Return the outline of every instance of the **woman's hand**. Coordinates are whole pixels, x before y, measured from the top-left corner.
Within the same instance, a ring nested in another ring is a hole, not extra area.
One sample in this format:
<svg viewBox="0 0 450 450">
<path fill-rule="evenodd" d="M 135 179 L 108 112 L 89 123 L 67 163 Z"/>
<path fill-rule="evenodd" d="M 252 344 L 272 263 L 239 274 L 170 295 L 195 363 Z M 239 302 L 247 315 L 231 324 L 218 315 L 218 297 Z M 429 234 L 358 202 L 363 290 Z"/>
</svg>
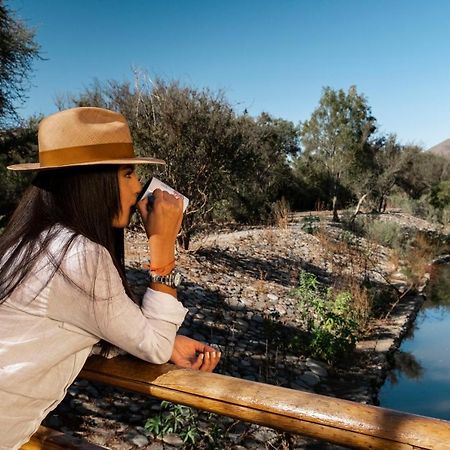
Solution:
<svg viewBox="0 0 450 450">
<path fill-rule="evenodd" d="M 170 361 L 175 364 L 181 367 L 194 369 L 203 371 L 212 372 L 220 361 L 221 353 L 214 348 L 185 336 L 176 335 L 174 347 Z"/>
<path fill-rule="evenodd" d="M 149 240 L 149 246 L 151 257 L 152 267 L 163 267 L 174 260 L 174 253 L 176 238 L 180 229 L 183 216 L 183 201 L 181 197 L 175 196 L 165 191 L 157 189 L 153 192 L 153 205 L 150 213 L 147 209 L 148 197 L 139 202 L 137 206 L 143 221 L 144 226 Z"/>
</svg>

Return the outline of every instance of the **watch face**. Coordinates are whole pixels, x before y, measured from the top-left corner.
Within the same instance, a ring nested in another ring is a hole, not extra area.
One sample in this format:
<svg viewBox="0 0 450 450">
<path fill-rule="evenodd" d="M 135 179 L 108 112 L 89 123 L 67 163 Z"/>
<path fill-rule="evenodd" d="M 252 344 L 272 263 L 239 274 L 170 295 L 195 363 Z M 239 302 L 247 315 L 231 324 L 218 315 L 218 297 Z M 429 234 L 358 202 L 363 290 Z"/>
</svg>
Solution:
<svg viewBox="0 0 450 450">
<path fill-rule="evenodd" d="M 182 277 L 180 273 L 176 273 L 174 277 L 174 286 L 176 287 L 180 285 L 182 280 Z"/>
</svg>

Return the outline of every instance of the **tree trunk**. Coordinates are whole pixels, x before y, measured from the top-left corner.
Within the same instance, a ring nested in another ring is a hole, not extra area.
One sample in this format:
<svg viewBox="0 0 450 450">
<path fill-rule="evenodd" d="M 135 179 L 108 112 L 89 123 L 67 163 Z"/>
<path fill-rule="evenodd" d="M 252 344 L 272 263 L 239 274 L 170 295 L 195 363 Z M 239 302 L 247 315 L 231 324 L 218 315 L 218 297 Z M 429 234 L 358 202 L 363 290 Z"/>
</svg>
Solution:
<svg viewBox="0 0 450 450">
<path fill-rule="evenodd" d="M 334 195 L 332 200 L 333 216 L 333 222 L 339 222 L 340 220 L 338 215 L 337 204 L 337 197 L 338 196 Z"/>
<path fill-rule="evenodd" d="M 381 195 L 378 206 L 378 212 L 380 213 L 384 212 L 382 211 L 383 209 L 384 199 L 384 195 Z"/>
<path fill-rule="evenodd" d="M 189 232 L 184 232 L 178 236 L 177 241 L 178 239 L 178 243 L 184 250 L 188 250 L 189 248 L 191 236 L 191 233 Z"/>
<path fill-rule="evenodd" d="M 369 193 L 365 193 L 359 200 L 357 205 L 355 211 L 352 216 L 351 221 L 353 223 L 357 216 L 360 211 L 361 206 L 368 194 Z"/>
</svg>

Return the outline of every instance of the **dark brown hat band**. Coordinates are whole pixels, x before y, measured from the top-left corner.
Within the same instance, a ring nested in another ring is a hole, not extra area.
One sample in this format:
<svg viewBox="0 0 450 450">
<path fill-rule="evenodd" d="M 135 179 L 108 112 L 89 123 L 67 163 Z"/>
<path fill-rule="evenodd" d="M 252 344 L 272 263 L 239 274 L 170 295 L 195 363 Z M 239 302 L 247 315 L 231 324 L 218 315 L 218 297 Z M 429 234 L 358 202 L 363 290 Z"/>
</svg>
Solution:
<svg viewBox="0 0 450 450">
<path fill-rule="evenodd" d="M 39 152 L 39 160 L 41 167 L 49 167 L 72 164 L 95 162 L 104 160 L 108 160 L 134 158 L 134 153 L 132 143 L 108 143 L 106 144 L 97 144 L 86 146 L 80 146 L 43 151 Z"/>
</svg>

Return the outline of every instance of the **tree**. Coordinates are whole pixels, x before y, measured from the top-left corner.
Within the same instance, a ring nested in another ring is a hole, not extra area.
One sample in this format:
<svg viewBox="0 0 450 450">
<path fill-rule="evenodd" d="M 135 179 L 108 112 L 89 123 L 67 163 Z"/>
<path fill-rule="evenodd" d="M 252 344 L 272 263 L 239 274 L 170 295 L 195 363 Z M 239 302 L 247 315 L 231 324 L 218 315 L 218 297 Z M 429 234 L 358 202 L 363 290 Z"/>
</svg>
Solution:
<svg viewBox="0 0 450 450">
<path fill-rule="evenodd" d="M 340 220 L 337 213 L 339 194 L 346 190 L 355 194 L 360 190 L 360 196 L 367 192 L 366 182 L 373 166 L 374 156 L 374 143 L 373 135 L 376 130 L 376 120 L 372 115 L 371 110 L 365 97 L 358 93 L 355 86 L 351 86 L 346 94 L 342 89 L 336 91 L 328 87 L 324 88 L 319 104 L 312 114 L 310 119 L 301 124 L 301 141 L 303 145 L 304 156 L 321 166 L 332 183 L 328 194 L 331 199 L 334 220 Z"/>
<path fill-rule="evenodd" d="M 271 117 L 268 113 L 264 112 L 255 119 L 245 114 L 239 118 L 239 126 L 244 136 L 244 144 L 252 156 L 249 161 L 250 167 L 245 178 L 241 178 L 240 183 L 234 187 L 235 201 L 233 208 L 233 215 L 237 220 L 256 223 L 260 223 L 266 220 L 272 211 L 272 205 L 283 197 L 290 203 L 296 202 L 296 183 L 290 163 L 291 159 L 297 155 L 300 149 L 298 130 L 292 122 L 283 119 Z"/>
<path fill-rule="evenodd" d="M 398 143 L 395 135 L 391 134 L 384 139 L 381 146 L 375 154 L 375 164 L 374 179 L 371 195 L 375 210 L 380 213 L 385 211 L 387 203 L 387 199 L 397 184 L 404 169 L 402 154 L 403 147 Z"/>
<path fill-rule="evenodd" d="M 16 104 L 20 104 L 24 102 L 25 98 L 25 93 L 29 86 L 29 78 L 33 60 L 39 57 L 39 46 L 35 41 L 35 32 L 27 27 L 24 23 L 15 17 L 13 12 L 6 7 L 4 1 L 0 0 L 0 127 L 17 119 Z"/>
<path fill-rule="evenodd" d="M 130 84 L 111 81 L 104 83 L 96 81 L 77 96 L 67 95 L 58 99 L 58 107 L 63 108 L 70 106 L 99 106 L 119 111 L 127 117 L 133 136 L 136 151 L 143 156 L 156 156 L 168 162 L 161 170 L 155 167 L 139 167 L 140 173 L 147 177 L 159 173 L 165 181 L 190 199 L 190 205 L 184 217 L 181 237 L 182 245 L 187 249 L 192 235 L 206 224 L 220 220 L 237 220 L 243 222 L 260 223 L 268 218 L 274 202 L 284 196 L 293 199 L 296 186 L 289 161 L 299 151 L 298 130 L 291 122 L 273 118 L 265 112 L 255 119 L 247 114 L 238 116 L 226 100 L 223 93 L 183 86 L 176 82 L 168 82 L 158 79 L 150 83 L 137 80 L 133 90 Z"/>
<path fill-rule="evenodd" d="M 218 203 L 227 198 L 240 177 L 245 177 L 251 162 L 251 154 L 243 143 L 243 137 L 238 125 L 234 112 L 221 93 L 213 93 L 207 89 L 201 90 L 180 86 L 177 82 L 166 83 L 158 79 L 153 85 L 150 92 L 141 91 L 136 94 L 136 115 L 133 121 L 133 129 L 135 140 L 141 154 L 151 154 L 166 161 L 164 177 L 168 184 L 190 198 L 190 206 L 184 217 L 182 234 L 180 239 L 184 248 L 188 248 L 192 234 L 206 221 Z"/>
<path fill-rule="evenodd" d="M 450 161 L 444 157 L 423 151 L 423 149 L 417 146 L 406 146 L 402 148 L 401 157 L 401 171 L 398 176 L 397 185 L 413 199 L 418 199 L 425 195 L 429 194 L 435 185 L 450 178 Z"/>
<path fill-rule="evenodd" d="M 5 223 L 15 207 L 23 191 L 29 183 L 33 174 L 20 174 L 7 170 L 6 166 L 12 164 L 30 162 L 36 160 L 37 150 L 37 137 L 38 123 L 42 117 L 32 117 L 27 120 L 19 127 L 0 130 L 0 191 L 2 194 L 0 198 L 0 227 Z"/>
<path fill-rule="evenodd" d="M 79 106 L 87 105 L 105 107 L 120 111 L 127 119 L 132 132 L 135 150 L 140 156 L 152 156 L 166 160 L 166 165 L 161 168 L 153 166 L 138 167 L 142 176 L 148 178 L 154 175 L 159 176 L 168 184 L 189 198 L 190 204 L 183 221 L 182 232 L 179 240 L 184 248 L 188 248 L 192 235 L 202 227 L 224 203 L 227 208 L 234 189 L 240 184 L 239 180 L 247 176 L 253 163 L 254 155 L 245 143 L 245 138 L 235 114 L 221 92 L 214 93 L 206 89 L 200 90 L 174 82 L 168 82 L 158 79 L 150 84 L 136 82 L 136 88 L 132 90 L 130 84 L 111 81 L 105 84 L 96 82 L 77 97 L 67 97 L 70 103 Z M 66 102 L 61 102 L 63 106 L 67 106 Z"/>
</svg>

